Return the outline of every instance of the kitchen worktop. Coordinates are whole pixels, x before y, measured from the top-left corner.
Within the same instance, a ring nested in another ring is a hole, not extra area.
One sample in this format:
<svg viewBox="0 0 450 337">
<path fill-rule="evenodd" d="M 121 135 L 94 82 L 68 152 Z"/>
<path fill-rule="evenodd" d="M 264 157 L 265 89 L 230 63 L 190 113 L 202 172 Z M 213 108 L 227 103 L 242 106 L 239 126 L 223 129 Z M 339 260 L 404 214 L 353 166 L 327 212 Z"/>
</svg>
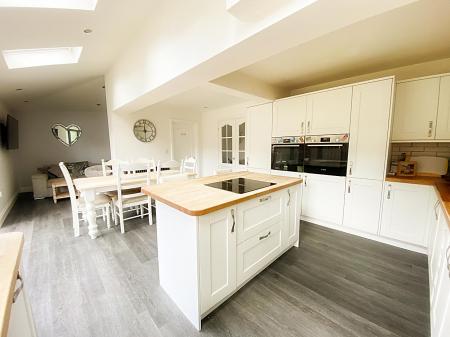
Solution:
<svg viewBox="0 0 450 337">
<path fill-rule="evenodd" d="M 448 226 L 450 230 L 450 182 L 440 177 L 432 176 L 423 176 L 405 177 L 389 176 L 385 178 L 387 182 L 395 182 L 425 185 L 433 186 L 438 198 L 442 205 L 446 215 Z"/>
<path fill-rule="evenodd" d="M 23 246 L 23 233 L 13 232 L 0 235 L 0 337 L 6 337 L 7 335 L 13 296 L 15 290 L 17 277 L 19 269 Z"/>
<path fill-rule="evenodd" d="M 234 172 L 184 181 L 172 182 L 156 185 L 145 186 L 142 190 L 145 194 L 149 195 L 154 199 L 166 204 L 180 211 L 193 216 L 200 216 L 264 195 L 302 183 L 302 179 L 265 174 L 248 172 Z M 205 184 L 226 180 L 236 178 L 244 178 L 275 183 L 274 185 L 243 194 L 239 194 L 207 186 Z"/>
</svg>

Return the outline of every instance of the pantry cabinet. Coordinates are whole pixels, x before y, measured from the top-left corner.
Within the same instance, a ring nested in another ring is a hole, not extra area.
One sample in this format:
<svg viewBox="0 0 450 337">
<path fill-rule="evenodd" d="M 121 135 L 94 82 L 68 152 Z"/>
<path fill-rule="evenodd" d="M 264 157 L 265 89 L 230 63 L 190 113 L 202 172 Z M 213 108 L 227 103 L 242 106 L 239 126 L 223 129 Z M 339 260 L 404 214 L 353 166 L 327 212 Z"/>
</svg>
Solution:
<svg viewBox="0 0 450 337">
<path fill-rule="evenodd" d="M 383 209 L 381 222 L 380 235 L 389 238 L 424 247 L 426 247 L 427 239 L 429 212 L 431 211 L 430 196 L 433 188 L 429 186 L 392 182 L 385 182 L 383 196 Z"/>
<path fill-rule="evenodd" d="M 431 78 L 417 79 L 398 82 L 396 88 L 393 130 L 392 141 L 398 141 L 431 140 L 435 139 L 436 125 L 439 95 L 440 77 L 433 77 Z"/>
<path fill-rule="evenodd" d="M 381 211 L 381 206 L 383 187 L 383 182 L 376 180 L 352 178 L 348 178 L 346 184 L 344 216 L 343 224 L 347 227 L 363 232 L 376 235 L 378 232 L 379 223 Z"/>
<path fill-rule="evenodd" d="M 439 102 L 437 118 L 436 133 L 436 140 L 450 140 L 450 75 L 448 76 L 441 77 L 440 83 L 439 98 Z"/>
<path fill-rule="evenodd" d="M 293 136 L 305 135 L 306 129 L 307 103 L 307 96 L 296 96 L 275 101 L 273 105 L 273 120 L 272 137 Z"/>
<path fill-rule="evenodd" d="M 306 133 L 310 135 L 338 134 L 349 133 L 352 96 L 352 87 L 342 87 L 344 88 L 333 89 L 308 95 L 308 114 L 306 124 Z"/>
<path fill-rule="evenodd" d="M 391 103 L 393 80 L 392 78 L 379 81 L 366 83 L 360 85 L 354 86 L 353 91 L 352 108 L 350 130 L 349 151 L 347 173 L 348 177 L 383 180 L 385 176 L 386 160 L 386 156 L 389 138 L 389 127 L 391 112 Z"/>
<path fill-rule="evenodd" d="M 247 152 L 247 168 L 251 171 L 257 171 L 267 173 L 269 172 L 271 165 L 271 143 L 272 121 L 272 103 L 269 103 L 247 108 L 248 117 L 247 115 L 248 124 L 247 131 L 248 129 L 247 144 L 248 147 Z"/>
<path fill-rule="evenodd" d="M 232 207 L 200 217 L 199 244 L 200 267 L 201 293 L 201 312 L 204 312 L 219 302 L 234 291 L 236 286 L 236 208 Z"/>
<path fill-rule="evenodd" d="M 332 176 L 312 174 L 304 174 L 302 204 L 302 217 L 309 221 L 319 220 L 317 221 L 341 225 L 343 220 L 343 216 L 345 189 L 345 177 Z"/>
</svg>

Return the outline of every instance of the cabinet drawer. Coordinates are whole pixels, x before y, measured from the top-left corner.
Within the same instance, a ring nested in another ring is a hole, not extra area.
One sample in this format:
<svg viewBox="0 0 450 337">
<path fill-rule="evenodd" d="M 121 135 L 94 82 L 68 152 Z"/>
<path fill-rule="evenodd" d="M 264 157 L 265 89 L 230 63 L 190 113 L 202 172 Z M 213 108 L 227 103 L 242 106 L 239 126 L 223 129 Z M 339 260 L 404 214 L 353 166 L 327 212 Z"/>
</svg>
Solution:
<svg viewBox="0 0 450 337">
<path fill-rule="evenodd" d="M 237 284 L 239 285 L 246 281 L 262 269 L 273 259 L 280 253 L 282 241 L 281 234 L 281 222 L 279 222 L 259 232 L 258 234 L 242 243 L 237 246 Z"/>
<path fill-rule="evenodd" d="M 244 203 L 237 206 L 237 242 L 240 243 L 256 235 L 264 229 L 276 223 L 281 222 L 283 215 L 283 205 L 282 194 L 278 192 L 273 194 L 263 196 Z"/>
</svg>

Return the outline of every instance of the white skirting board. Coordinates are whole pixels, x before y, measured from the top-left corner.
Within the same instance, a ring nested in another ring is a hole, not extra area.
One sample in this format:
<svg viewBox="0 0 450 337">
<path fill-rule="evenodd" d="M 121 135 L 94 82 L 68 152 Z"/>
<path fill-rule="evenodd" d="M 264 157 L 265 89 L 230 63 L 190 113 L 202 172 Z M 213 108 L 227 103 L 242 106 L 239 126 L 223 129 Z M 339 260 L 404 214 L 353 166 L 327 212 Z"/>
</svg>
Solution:
<svg viewBox="0 0 450 337">
<path fill-rule="evenodd" d="M 1 228 L 3 224 L 6 219 L 6 218 L 14 205 L 18 195 L 17 191 L 10 199 L 7 203 L 5 208 L 2 210 L 0 210 L 0 226 Z"/>
<path fill-rule="evenodd" d="M 388 244 L 393 246 L 423 254 L 427 254 L 427 249 L 424 247 L 406 243 L 376 235 L 363 232 L 341 225 L 326 222 L 312 218 L 302 216 L 301 220 L 315 224 L 347 233 L 382 243 Z"/>
</svg>

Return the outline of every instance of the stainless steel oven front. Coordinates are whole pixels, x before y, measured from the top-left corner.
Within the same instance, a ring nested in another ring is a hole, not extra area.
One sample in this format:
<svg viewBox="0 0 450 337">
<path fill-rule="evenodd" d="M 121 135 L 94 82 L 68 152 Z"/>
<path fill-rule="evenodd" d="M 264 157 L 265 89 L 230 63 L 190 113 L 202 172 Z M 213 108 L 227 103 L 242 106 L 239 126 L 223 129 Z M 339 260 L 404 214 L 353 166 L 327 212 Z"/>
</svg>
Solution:
<svg viewBox="0 0 450 337">
<path fill-rule="evenodd" d="M 348 148 L 349 134 L 337 134 L 333 135 L 305 136 L 305 152 L 304 167 L 306 173 L 311 173 L 340 176 L 345 176 L 347 170 Z"/>
<path fill-rule="evenodd" d="M 271 169 L 274 170 L 297 172 L 304 172 L 304 136 L 287 136 L 285 137 L 272 137 Z"/>
</svg>

